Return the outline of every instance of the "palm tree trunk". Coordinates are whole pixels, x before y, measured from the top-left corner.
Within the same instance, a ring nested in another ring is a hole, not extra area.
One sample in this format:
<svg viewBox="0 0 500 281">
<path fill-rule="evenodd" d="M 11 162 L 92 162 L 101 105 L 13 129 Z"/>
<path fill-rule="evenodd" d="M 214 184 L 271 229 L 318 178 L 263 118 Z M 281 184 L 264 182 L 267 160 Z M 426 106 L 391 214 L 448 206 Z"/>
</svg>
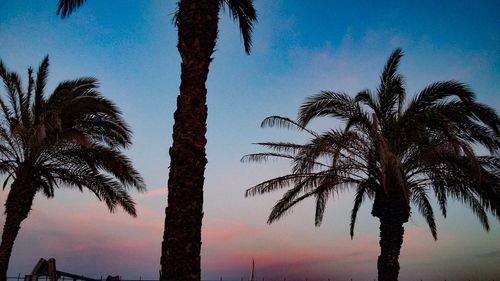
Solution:
<svg viewBox="0 0 500 281">
<path fill-rule="evenodd" d="M 403 224 L 407 222 L 409 218 L 409 207 L 405 200 L 400 197 L 395 196 L 391 197 L 386 196 L 383 192 L 378 192 L 375 197 L 374 207 L 373 205 L 372 215 L 379 218 L 380 222 L 380 243 L 381 252 L 378 258 L 377 264 L 378 274 L 378 281 L 397 281 L 400 269 L 399 262 L 400 249 L 403 243 L 404 229 Z"/>
<path fill-rule="evenodd" d="M 206 137 L 207 104 L 206 106 L 207 91 L 205 85 L 208 76 L 210 60 L 216 44 L 219 6 L 219 0 L 202 0 L 194 1 L 180 0 L 177 21 L 179 42 L 177 46 L 182 59 L 181 66 L 181 77 L 180 94 L 177 100 L 177 109 L 174 115 L 173 144 L 169 151 L 171 160 L 168 184 L 168 205 L 165 211 L 165 223 L 162 246 L 160 280 L 166 280 L 199 281 L 201 277 L 200 260 L 201 242 L 201 231 L 203 212 L 203 194 L 204 172 L 207 161 L 205 151 Z"/>
<path fill-rule="evenodd" d="M 404 229 L 402 220 L 394 219 L 389 217 L 380 219 L 380 244 L 381 252 L 377 262 L 378 276 L 378 281 L 397 281 L 400 269 L 399 260 L 400 251 L 403 241 Z"/>
<path fill-rule="evenodd" d="M 6 220 L 3 228 L 2 239 L 0 246 L 0 281 L 6 281 L 6 277 L 13 246 L 23 220 L 27 218 L 31 208 L 36 191 L 34 188 L 28 188 L 32 185 L 24 185 L 16 180 L 12 184 L 5 205 Z"/>
</svg>

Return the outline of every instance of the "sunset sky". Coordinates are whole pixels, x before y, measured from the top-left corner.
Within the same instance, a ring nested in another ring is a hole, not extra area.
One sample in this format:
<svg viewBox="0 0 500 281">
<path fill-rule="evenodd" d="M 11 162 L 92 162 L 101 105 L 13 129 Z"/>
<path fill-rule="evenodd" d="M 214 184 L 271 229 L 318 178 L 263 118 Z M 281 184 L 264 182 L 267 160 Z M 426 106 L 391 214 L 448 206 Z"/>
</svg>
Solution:
<svg viewBox="0 0 500 281">
<path fill-rule="evenodd" d="M 253 143 L 268 140 L 300 141 L 305 137 L 301 133 L 259 128 L 261 120 L 270 115 L 296 116 L 297 109 L 305 98 L 322 90 L 340 90 L 352 94 L 367 88 L 374 89 L 385 62 L 394 48 L 401 47 L 405 54 L 400 67 L 410 96 L 432 82 L 454 79 L 467 83 L 477 94 L 479 100 L 500 111 L 500 1 L 353 1 L 255 0 L 259 23 L 255 26 L 252 54 L 246 56 L 238 29 L 225 12 L 221 13 L 219 38 L 207 85 L 209 114 L 202 257 L 202 280 L 248 278 L 253 258 L 256 264 L 257 277 L 318 280 L 372 280 L 376 278 L 376 261 L 379 253 L 378 236 L 378 220 L 370 215 L 371 202 L 361 209 L 354 239 L 349 237 L 349 219 L 353 198 L 352 194 L 345 193 L 330 201 L 321 227 L 315 228 L 313 202 L 304 202 L 289 215 L 273 225 L 266 225 L 267 214 L 280 194 L 244 199 L 244 190 L 266 179 L 284 174 L 290 169 L 287 162 L 260 164 L 239 163 L 242 155 L 260 151 Z M 56 257 L 58 270 L 96 277 L 119 274 L 126 278 L 158 278 L 168 170 L 173 118 L 180 79 L 180 59 L 176 48 L 177 34 L 171 19 L 176 7 L 174 0 L 139 1 L 135 0 L 107 1 L 90 0 L 70 18 L 62 20 L 55 15 L 57 0 L 0 0 L 0 59 L 11 69 L 21 73 L 25 83 L 27 66 L 37 66 L 47 53 L 50 57 L 50 71 L 47 90 L 52 90 L 60 81 L 85 76 L 98 77 L 102 93 L 119 105 L 134 134 L 132 147 L 127 152 L 146 181 L 148 193 L 133 195 L 137 203 L 138 218 L 129 217 L 121 210 L 112 214 L 88 192 L 60 189 L 52 200 L 37 194 L 31 215 L 23 223 L 13 251 L 9 273 L 10 277 L 29 273 L 40 257 Z M 469 209 L 451 200 L 446 220 L 435 208 L 438 225 L 438 241 L 434 241 L 425 222 L 416 211 L 407 224 L 400 261 L 401 267 L 400 280 L 500 280 L 500 222 L 490 215 L 491 230 L 487 233 Z M 318 129 L 339 125 L 332 118 L 316 124 Z M 0 191 L 2 210 L 7 191 Z"/>
</svg>

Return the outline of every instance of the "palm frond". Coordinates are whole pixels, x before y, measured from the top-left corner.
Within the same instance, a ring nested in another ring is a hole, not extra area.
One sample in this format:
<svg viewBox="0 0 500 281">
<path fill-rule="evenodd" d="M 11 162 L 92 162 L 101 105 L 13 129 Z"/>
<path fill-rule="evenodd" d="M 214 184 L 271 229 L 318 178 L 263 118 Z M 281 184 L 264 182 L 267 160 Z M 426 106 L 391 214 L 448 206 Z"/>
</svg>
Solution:
<svg viewBox="0 0 500 281">
<path fill-rule="evenodd" d="M 44 98 L 44 90 L 46 83 L 48 75 L 49 59 L 48 54 L 42 61 L 38 69 L 36 77 L 35 92 L 34 111 L 33 116 L 34 114 L 34 125 L 38 124 L 40 121 L 40 112 L 41 114 Z"/>
<path fill-rule="evenodd" d="M 389 118 L 395 114 L 400 112 L 403 101 L 404 103 L 405 97 L 404 80 L 402 76 L 396 72 L 403 54 L 402 50 L 398 47 L 390 56 L 385 66 L 380 80 L 380 84 L 377 90 L 378 96 L 379 109 L 377 113 L 383 125 L 387 122 Z"/>
<path fill-rule="evenodd" d="M 326 188 L 321 188 L 320 187 L 321 191 L 315 194 L 316 199 L 315 218 L 315 226 L 317 227 L 321 226 L 322 220 L 323 222 L 324 213 L 326 208 L 326 204 L 328 200 L 330 193 L 330 189 Z"/>
<path fill-rule="evenodd" d="M 280 153 L 255 153 L 253 154 L 249 154 L 242 157 L 240 161 L 243 162 L 258 162 L 256 163 L 264 162 L 268 161 L 271 158 L 277 158 L 294 159 L 294 156 L 292 155 Z"/>
<path fill-rule="evenodd" d="M 291 130 L 305 131 L 313 136 L 319 136 L 314 131 L 310 130 L 304 126 L 295 121 L 294 121 L 287 117 L 277 116 L 269 116 L 264 119 L 261 123 L 261 128 L 272 127 L 285 128 Z"/>
<path fill-rule="evenodd" d="M 253 196 L 270 192 L 288 187 L 297 183 L 299 185 L 303 188 L 305 183 L 307 182 L 306 179 L 310 179 L 311 174 L 289 174 L 284 176 L 278 177 L 265 181 L 250 188 L 245 191 L 245 197 Z"/>
<path fill-rule="evenodd" d="M 328 197 L 330 193 L 334 192 L 335 188 L 342 187 L 342 180 L 334 182 L 329 181 L 329 178 L 325 183 L 325 176 L 311 175 L 300 181 L 295 186 L 285 193 L 283 197 L 279 200 L 273 208 L 269 216 L 267 223 L 270 224 L 278 220 L 290 212 L 292 208 L 300 202 L 309 197 L 316 196 L 315 226 L 319 226 L 322 220 Z M 298 196 L 301 192 L 304 195 Z"/>
<path fill-rule="evenodd" d="M 303 183 L 299 183 L 294 186 L 285 193 L 280 200 L 276 203 L 272 209 L 268 218 L 267 223 L 270 224 L 278 220 L 287 214 L 290 213 L 291 209 L 295 204 L 308 197 L 308 196 L 304 195 L 299 198 L 300 193 L 302 193 L 304 188 Z"/>
<path fill-rule="evenodd" d="M 1 78 L 5 81 L 7 76 L 7 72 L 8 72 L 2 60 L 0 60 L 0 78 Z"/>
<path fill-rule="evenodd" d="M 441 212 L 444 218 L 446 218 L 447 214 L 447 199 L 445 186 L 442 186 L 444 185 L 437 183 L 435 180 L 434 185 L 434 192 L 436 195 L 437 201 L 439 205 Z"/>
<path fill-rule="evenodd" d="M 124 187 L 135 187 L 140 192 L 145 191 L 144 181 L 135 169 L 129 159 L 123 155 L 120 151 L 100 145 L 95 144 L 89 147 L 79 147 L 75 149 L 64 151 L 62 157 L 75 157 L 81 159 L 83 162 L 90 163 L 97 169 L 102 170 L 112 175 L 122 183 Z"/>
<path fill-rule="evenodd" d="M 50 96 L 47 100 L 47 104 L 54 106 L 58 105 L 65 101 L 71 100 L 79 96 L 94 96 L 99 93 L 95 91 L 99 86 L 99 83 L 97 79 L 92 77 L 85 77 L 77 79 L 64 81 L 58 84 L 58 85 Z"/>
<path fill-rule="evenodd" d="M 326 116 L 336 117 L 345 120 L 347 120 L 356 113 L 356 103 L 351 97 L 344 93 L 327 91 L 322 91 L 321 93 L 307 98 L 305 102 L 300 106 L 299 113 L 298 124 L 304 127 L 314 118 Z"/>
<path fill-rule="evenodd" d="M 500 139 L 499 134 L 495 132 L 490 128 L 481 125 L 471 121 L 470 122 L 462 122 L 456 125 L 456 128 L 458 132 L 457 134 L 459 138 L 472 144 L 481 145 L 488 149 L 491 154 L 496 154 L 500 152 Z"/>
<path fill-rule="evenodd" d="M 16 88 L 16 79 L 19 79 L 17 74 L 13 72 L 8 72 L 7 75 L 6 79 L 4 79 L 4 82 L 11 107 L 11 111 L 13 116 L 17 121 L 21 121 L 19 105 L 19 99 L 18 95 L 23 93 L 18 91 L 19 85 Z"/>
<path fill-rule="evenodd" d="M 270 149 L 273 150 L 278 153 L 292 153 L 292 154 L 296 153 L 299 149 L 303 148 L 303 145 L 295 144 L 296 143 L 282 142 L 260 142 L 258 143 L 254 143 L 256 144 Z"/>
<path fill-rule="evenodd" d="M 475 94 L 464 84 L 460 82 L 453 80 L 449 80 L 451 81 L 437 82 L 433 83 L 428 86 L 417 95 L 410 103 L 406 111 L 408 116 L 410 116 L 421 112 L 430 106 L 434 105 L 447 99 L 451 97 L 456 97 L 463 102 L 468 103 L 473 103 L 475 100 Z"/>
<path fill-rule="evenodd" d="M 234 21 L 238 21 L 241 34 L 243 38 L 244 46 L 246 54 L 250 54 L 252 43 L 252 37 L 253 25 L 257 20 L 257 16 L 256 11 L 253 5 L 253 0 L 220 0 L 222 8 L 224 2 L 228 7 L 228 9 Z"/>
<path fill-rule="evenodd" d="M 481 169 L 481 176 L 478 181 L 474 185 L 470 186 L 470 190 L 475 194 L 476 194 L 480 201 L 482 206 L 488 210 L 498 219 L 500 219 L 500 158 L 496 156 L 479 156 L 478 159 Z"/>
<path fill-rule="evenodd" d="M 1 97 L 0 98 L 0 106 L 2 110 L 3 115 L 3 119 L 6 120 L 11 120 L 13 118 L 12 115 L 11 111 L 7 106 Z"/>
<path fill-rule="evenodd" d="M 26 93 L 26 97 L 25 101 L 22 106 L 22 110 L 24 113 L 24 120 L 23 122 L 27 124 L 27 123 L 31 124 L 32 122 L 32 112 L 30 112 L 31 108 L 32 99 L 33 93 L 35 86 L 35 81 L 33 77 L 33 71 L 32 67 L 28 67 L 28 85 Z"/>
<path fill-rule="evenodd" d="M 110 212 L 115 213 L 117 205 L 121 206 L 128 214 L 134 217 L 137 216 L 135 207 L 135 203 L 128 193 L 126 189 L 118 182 L 107 176 L 100 174 L 95 174 L 93 175 L 89 175 L 85 180 L 85 184 L 87 188 L 91 190 L 95 193 L 99 195 L 98 199 L 105 202 Z"/>
<path fill-rule="evenodd" d="M 486 231 L 489 231 L 490 229 L 488 217 L 483 206 L 479 200 L 471 194 L 466 192 L 461 192 L 460 198 L 464 203 L 469 205 L 470 208 L 476 216 Z"/>
<path fill-rule="evenodd" d="M 384 68 L 383 72 L 381 76 L 381 86 L 384 87 L 391 83 L 394 78 L 398 76 L 397 72 L 400 60 L 403 56 L 403 52 L 401 48 L 396 48 L 391 54 Z"/>
<path fill-rule="evenodd" d="M 424 188 L 416 188 L 412 190 L 411 200 L 417 207 L 417 208 L 421 214 L 426 220 L 432 235 L 435 240 L 437 240 L 437 230 L 433 210 L 428 198 L 428 197 Z"/>
<path fill-rule="evenodd" d="M 86 0 L 59 0 L 59 2 L 57 10 L 57 15 L 61 15 L 61 18 L 65 18 L 69 16 L 76 10 L 86 2 Z"/>
<path fill-rule="evenodd" d="M 362 182 L 364 183 L 359 184 L 356 190 L 356 193 L 354 199 L 354 204 L 351 212 L 350 229 L 350 234 L 351 240 L 353 239 L 355 226 L 358 212 L 364 200 L 368 187 L 368 183 L 366 182 Z"/>
<path fill-rule="evenodd" d="M 476 120 L 481 122 L 488 126 L 498 138 L 499 137 L 500 131 L 500 119 L 498 115 L 494 109 L 486 105 L 475 102 L 467 104 L 470 111 L 474 116 Z"/>
<path fill-rule="evenodd" d="M 378 102 L 377 97 L 376 97 L 372 94 L 370 90 L 366 89 L 358 93 L 354 98 L 355 102 L 360 102 L 366 105 L 378 115 L 380 115 L 380 111 Z"/>
</svg>

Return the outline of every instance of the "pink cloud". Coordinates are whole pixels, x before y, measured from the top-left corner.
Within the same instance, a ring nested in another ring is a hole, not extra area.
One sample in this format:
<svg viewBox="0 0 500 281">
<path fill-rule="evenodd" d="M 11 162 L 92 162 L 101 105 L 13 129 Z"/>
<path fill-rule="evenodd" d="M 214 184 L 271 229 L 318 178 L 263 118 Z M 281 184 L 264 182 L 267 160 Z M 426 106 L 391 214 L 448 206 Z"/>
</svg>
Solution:
<svg viewBox="0 0 500 281">
<path fill-rule="evenodd" d="M 160 247 L 163 228 L 163 212 L 148 208 L 146 204 L 137 204 L 138 218 L 131 217 L 119 209 L 115 214 L 110 214 L 103 202 L 98 202 L 88 194 L 80 195 L 74 195 L 59 194 L 55 199 L 47 200 L 40 196 L 36 197 L 30 216 L 24 221 L 15 245 L 9 272 L 15 275 L 31 271 L 38 258 L 56 258 L 58 266 L 61 270 L 83 274 L 93 277 L 110 274 L 120 274 L 136 278 L 140 275 L 144 278 L 156 278 L 159 267 Z M 6 197 L 7 191 L 0 194 L 2 201 Z M 73 200 L 79 196 L 83 197 L 82 200 Z"/>
<path fill-rule="evenodd" d="M 137 194 L 135 197 L 138 199 L 147 199 L 161 197 L 166 199 L 167 197 L 167 187 L 159 187 L 161 188 L 151 189 L 146 192 Z"/>
<path fill-rule="evenodd" d="M 209 277 L 217 278 L 217 272 L 224 272 L 228 274 L 234 274 L 227 277 L 239 278 L 238 274 L 249 271 L 252 259 L 255 259 L 261 274 L 267 278 L 282 278 L 287 276 L 297 278 L 302 277 L 315 278 L 330 273 L 332 278 L 353 275 L 342 275 L 344 271 L 367 273 L 374 270 L 369 265 L 359 267 L 360 262 L 366 264 L 365 260 L 375 261 L 378 254 L 378 242 L 374 239 L 365 239 L 361 237 L 354 242 L 342 245 L 336 242 L 330 237 L 319 237 L 312 240 L 299 240 L 295 237 L 284 234 L 277 234 L 270 228 L 265 226 L 239 225 L 242 223 L 234 223 L 237 227 L 232 227 L 212 232 L 208 226 L 204 241 L 209 245 L 203 253 L 203 265 Z M 224 222 L 219 225 L 232 226 L 234 222 Z M 341 269 L 332 270 L 337 267 Z"/>
<path fill-rule="evenodd" d="M 15 275 L 20 272 L 29 272 L 40 257 L 55 257 L 61 270 L 95 276 L 119 273 L 127 278 L 157 278 L 164 219 L 163 206 L 158 207 L 151 204 L 154 197 L 141 197 L 137 195 L 139 218 L 132 218 L 120 210 L 114 214 L 110 214 L 102 203 L 76 193 L 76 195 L 48 200 L 38 196 L 29 218 L 24 222 L 15 246 L 11 272 Z M 376 261 L 379 254 L 378 227 L 367 231 L 359 230 L 353 241 L 327 225 L 319 229 L 315 229 L 298 219 L 291 218 L 288 222 L 270 226 L 260 223 L 247 222 L 243 219 L 207 216 L 203 222 L 202 269 L 204 280 L 222 277 L 225 279 L 247 277 L 253 258 L 256 262 L 258 275 L 268 278 L 319 278 L 373 280 L 376 269 Z M 410 223 L 406 227 L 404 243 L 401 254 L 402 274 L 414 276 L 423 267 L 422 263 L 442 264 L 445 253 L 436 259 L 436 247 L 445 252 L 458 243 L 452 234 L 440 231 L 440 241 L 434 242 L 426 226 L 416 226 Z"/>
<path fill-rule="evenodd" d="M 250 237 L 254 237 L 261 234 L 265 231 L 264 227 L 240 222 L 235 220 L 223 219 L 212 219 L 210 218 L 204 221 L 204 226 L 202 230 L 202 234 L 203 240 L 212 245 L 217 245 L 230 243 L 236 240 L 243 240 Z"/>
</svg>

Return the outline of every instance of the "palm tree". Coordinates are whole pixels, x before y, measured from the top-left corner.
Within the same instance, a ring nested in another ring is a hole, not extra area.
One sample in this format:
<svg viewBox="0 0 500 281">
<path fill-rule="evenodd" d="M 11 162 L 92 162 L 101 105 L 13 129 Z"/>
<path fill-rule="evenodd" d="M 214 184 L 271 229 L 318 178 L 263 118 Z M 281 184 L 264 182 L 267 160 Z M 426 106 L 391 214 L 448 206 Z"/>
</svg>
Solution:
<svg viewBox="0 0 500 281">
<path fill-rule="evenodd" d="M 308 98 L 300 108 L 297 122 L 286 117 L 274 116 L 266 118 L 261 126 L 274 126 L 300 130 L 310 135 L 310 140 L 305 144 L 286 142 L 264 142 L 258 144 L 272 151 L 243 156 L 242 161 L 265 161 L 271 158 L 283 158 L 292 161 L 292 170 L 289 174 L 265 181 L 247 190 L 244 196 L 254 196 L 290 187 L 273 207 L 267 223 L 271 223 L 286 215 L 296 204 L 312 196 L 316 201 L 315 224 L 320 226 L 328 199 L 343 191 L 354 190 L 354 204 L 351 215 L 350 235 L 352 239 L 359 208 L 366 199 L 373 200 L 372 215 L 380 220 L 380 242 L 381 252 L 377 262 L 378 280 L 397 280 L 399 272 L 399 256 L 404 234 L 403 224 L 409 220 L 411 206 L 417 209 L 426 220 L 435 240 L 437 235 L 434 213 L 430 200 L 433 192 L 443 215 L 446 216 L 448 198 L 459 200 L 470 207 L 485 229 L 489 229 L 487 210 L 500 219 L 500 140 L 499 136 L 500 118 L 493 109 L 476 101 L 475 94 L 465 85 L 456 81 L 437 82 L 428 86 L 410 101 L 405 100 L 406 96 L 403 77 L 396 71 L 403 51 L 396 49 L 391 55 L 384 69 L 376 92 L 365 90 L 352 97 L 344 93 L 327 91 Z M 324 115 L 342 120 L 342 127 L 319 134 L 306 127 L 311 120 Z M 491 155 L 476 156 L 479 147 L 485 148 Z"/>
<path fill-rule="evenodd" d="M 45 97 L 44 90 L 48 73 L 49 60 L 46 56 L 40 65 L 34 79 L 32 67 L 28 69 L 28 84 L 26 89 L 23 88 L 19 75 L 6 69 L 0 60 L 0 76 L 4 82 L 8 101 L 0 97 L 0 173 L 7 176 L 3 188 L 12 180 L 5 205 L 6 218 L 3 230 L 0 248 L 0 281 L 5 281 L 11 252 L 22 221 L 28 217 L 35 195 L 40 192 L 48 198 L 52 198 L 57 187 L 75 188 L 81 191 L 85 188 L 93 192 L 100 201 L 104 201 L 111 212 L 115 212 L 117 206 L 121 206 L 129 215 L 136 216 L 135 204 L 128 192 L 131 187 L 144 192 L 145 187 L 141 177 L 121 150 L 131 144 L 131 133 L 116 106 L 98 92 L 98 81 L 93 78 L 83 78 L 61 82 L 49 97 Z"/>
<path fill-rule="evenodd" d="M 206 102 L 207 94 L 206 83 L 218 33 L 219 11 L 227 7 L 234 21 L 238 21 L 243 40 L 246 53 L 249 54 L 251 47 L 251 35 L 256 17 L 256 12 L 253 6 L 253 0 L 179 0 L 174 20 L 178 30 L 178 42 L 177 47 L 181 57 L 181 77 L 180 94 L 177 99 L 177 109 L 174 115 L 173 138 L 173 144 L 169 152 L 171 160 L 168 184 L 168 205 L 165 211 L 165 222 L 162 246 L 160 280 L 201 280 L 200 262 L 201 236 L 201 229 L 203 213 L 203 194 L 204 172 L 207 161 L 205 152 L 206 136 L 207 107 Z M 57 13 L 64 18 L 83 4 L 86 0 L 60 0 Z"/>
</svg>

